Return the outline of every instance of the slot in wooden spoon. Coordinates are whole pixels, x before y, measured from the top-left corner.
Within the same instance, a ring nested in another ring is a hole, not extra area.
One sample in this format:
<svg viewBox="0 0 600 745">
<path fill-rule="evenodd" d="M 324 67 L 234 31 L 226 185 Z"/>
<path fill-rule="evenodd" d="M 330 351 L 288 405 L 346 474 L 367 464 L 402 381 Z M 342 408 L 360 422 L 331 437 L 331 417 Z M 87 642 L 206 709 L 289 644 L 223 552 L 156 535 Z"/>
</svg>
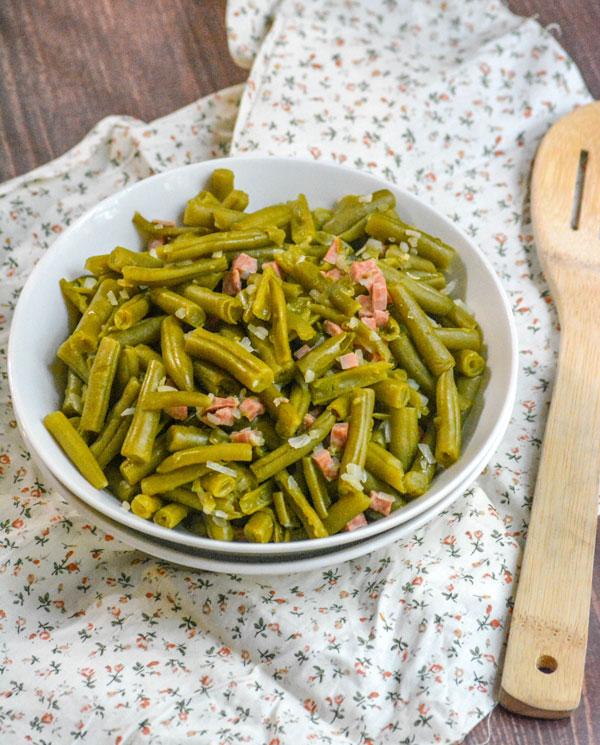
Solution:
<svg viewBox="0 0 600 745">
<path fill-rule="evenodd" d="M 516 713 L 545 718 L 568 717 L 580 702 L 586 653 L 600 474 L 600 102 L 577 109 L 555 124 L 545 136 L 536 156 L 532 179 L 532 218 L 538 254 L 560 316 L 561 334 L 558 369 L 543 444 L 522 568 L 510 630 L 500 692 L 500 704 Z"/>
</svg>

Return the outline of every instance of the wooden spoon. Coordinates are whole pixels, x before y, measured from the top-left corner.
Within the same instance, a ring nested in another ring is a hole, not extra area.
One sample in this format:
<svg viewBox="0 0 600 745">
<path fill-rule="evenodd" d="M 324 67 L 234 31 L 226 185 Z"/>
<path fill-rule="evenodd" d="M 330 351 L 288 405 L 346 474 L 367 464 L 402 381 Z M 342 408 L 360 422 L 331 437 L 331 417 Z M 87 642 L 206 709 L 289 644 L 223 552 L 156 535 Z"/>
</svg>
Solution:
<svg viewBox="0 0 600 745">
<path fill-rule="evenodd" d="M 600 474 L 600 101 L 575 110 L 554 125 L 545 136 L 536 156 L 532 179 L 532 218 L 538 254 L 560 316 L 561 334 L 557 375 L 544 439 L 531 516 L 501 682 L 500 703 L 513 712 L 541 718 L 568 717 L 580 702 L 586 653 Z"/>
</svg>

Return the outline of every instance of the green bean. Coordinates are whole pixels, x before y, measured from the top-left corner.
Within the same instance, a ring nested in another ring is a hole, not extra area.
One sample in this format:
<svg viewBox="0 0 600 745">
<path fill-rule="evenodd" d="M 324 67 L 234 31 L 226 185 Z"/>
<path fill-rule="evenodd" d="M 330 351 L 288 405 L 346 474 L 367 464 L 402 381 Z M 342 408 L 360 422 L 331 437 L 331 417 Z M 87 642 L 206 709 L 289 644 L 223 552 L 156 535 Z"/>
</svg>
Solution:
<svg viewBox="0 0 600 745">
<path fill-rule="evenodd" d="M 321 230 L 323 225 L 334 215 L 333 210 L 328 209 L 324 208 L 316 208 L 312 213 L 313 220 L 317 231 Z"/>
<path fill-rule="evenodd" d="M 231 209 L 243 212 L 247 208 L 249 201 L 248 194 L 242 190 L 232 189 L 222 201 L 222 205 L 224 208 Z"/>
<path fill-rule="evenodd" d="M 341 234 L 369 215 L 376 212 L 384 212 L 395 205 L 395 197 L 387 188 L 373 192 L 369 200 L 353 197 L 344 197 L 340 202 L 333 215 L 322 227 L 322 229 L 336 235 Z"/>
<path fill-rule="evenodd" d="M 133 266 L 124 266 L 122 270 L 123 279 L 127 285 L 166 286 L 177 285 L 204 275 L 225 270 L 227 269 L 227 261 L 223 256 L 218 258 L 200 259 L 191 263 L 173 264 L 157 268 Z"/>
<path fill-rule="evenodd" d="M 194 378 L 199 385 L 210 393 L 216 396 L 226 396 L 230 394 L 237 394 L 240 390 L 240 385 L 237 380 L 220 368 L 205 360 L 192 359 Z"/>
<path fill-rule="evenodd" d="M 442 272 L 428 272 L 416 270 L 407 270 L 403 272 L 405 276 L 416 281 L 418 283 L 427 285 L 437 290 L 443 290 L 446 286 L 446 279 Z"/>
<path fill-rule="evenodd" d="M 275 510 L 279 523 L 285 528 L 290 528 L 299 526 L 300 524 L 295 514 L 291 509 L 288 502 L 283 492 L 279 491 L 273 492 L 273 502 Z"/>
<path fill-rule="evenodd" d="M 184 297 L 196 304 L 208 314 L 216 317 L 227 323 L 233 324 L 237 324 L 241 318 L 243 308 L 238 298 L 225 295 L 194 284 L 186 284 L 183 290 Z"/>
<path fill-rule="evenodd" d="M 140 366 L 138 357 L 135 348 L 128 346 L 124 346 L 121 350 L 118 361 L 117 368 L 113 385 L 117 395 L 122 395 L 129 381 L 138 377 L 140 373 Z"/>
<path fill-rule="evenodd" d="M 310 392 L 308 386 L 301 376 L 297 375 L 292 385 L 289 397 L 289 402 L 291 406 L 298 415 L 299 423 L 303 421 L 305 416 L 308 412 L 311 403 Z"/>
<path fill-rule="evenodd" d="M 182 407 L 189 407 L 204 410 L 210 406 L 211 398 L 205 394 L 197 391 L 184 391 L 174 390 L 172 391 L 159 391 L 148 393 L 145 398 L 143 405 L 145 410 L 168 409 Z"/>
<path fill-rule="evenodd" d="M 342 530 L 349 522 L 369 508 L 371 502 L 370 497 L 359 491 L 354 491 L 351 493 L 342 497 L 329 508 L 329 512 L 327 517 L 324 521 L 325 528 L 328 534 L 332 535 Z"/>
<path fill-rule="evenodd" d="M 295 364 L 291 356 L 281 364 L 276 359 L 273 345 L 268 336 L 263 338 L 261 328 L 268 328 L 258 322 L 252 324 L 248 324 L 247 329 L 248 336 L 260 359 L 272 369 L 274 376 L 274 381 L 282 385 L 287 384 L 294 374 L 295 370 Z"/>
<path fill-rule="evenodd" d="M 336 420 L 336 415 L 331 411 L 327 410 L 318 417 L 302 438 L 305 444 L 295 443 L 291 445 L 289 440 L 276 449 L 258 460 L 251 463 L 250 468 L 257 478 L 259 482 L 263 482 L 280 471 L 295 463 L 313 450 L 315 446 L 324 440 L 331 430 Z"/>
<path fill-rule="evenodd" d="M 239 505 L 242 512 L 247 515 L 251 514 L 268 506 L 273 503 L 273 497 L 274 487 L 271 481 L 266 481 L 255 489 L 244 494 L 239 501 Z"/>
<path fill-rule="evenodd" d="M 163 364 L 163 357 L 151 347 L 145 344 L 138 344 L 132 349 L 134 349 L 140 370 L 145 371 L 147 368 L 149 363 L 153 360 L 157 361 Z"/>
<path fill-rule="evenodd" d="M 80 291 L 80 287 L 74 282 L 70 282 L 63 278 L 59 282 L 60 287 L 64 297 L 82 314 L 84 313 L 87 307 L 88 303 L 87 297 Z"/>
<path fill-rule="evenodd" d="M 220 168 L 216 168 L 213 172 L 211 178 L 211 190 L 217 199 L 222 202 L 231 192 L 234 187 L 234 173 L 230 169 Z"/>
<path fill-rule="evenodd" d="M 280 472 L 275 475 L 275 480 L 280 486 L 289 498 L 292 508 L 296 514 L 310 538 L 315 538 L 326 537 L 328 533 L 321 519 L 298 487 L 296 480 L 283 468 Z"/>
<path fill-rule="evenodd" d="M 163 506 L 156 511 L 153 516 L 153 521 L 157 524 L 168 529 L 172 529 L 175 527 L 187 517 L 190 511 L 190 507 L 176 502 L 172 502 Z"/>
<path fill-rule="evenodd" d="M 191 483 L 202 476 L 207 472 L 207 468 L 205 464 L 195 464 L 179 468 L 166 473 L 153 473 L 141 479 L 141 488 L 143 493 L 151 495 L 155 494 L 168 492 L 185 484 Z"/>
<path fill-rule="evenodd" d="M 229 496 L 235 490 L 236 486 L 235 476 L 214 471 L 211 471 L 203 476 L 200 482 L 203 489 L 213 496 L 214 498 L 223 499 Z"/>
<path fill-rule="evenodd" d="M 447 314 L 448 321 L 453 325 L 457 327 L 469 329 L 474 329 L 477 327 L 477 323 L 472 314 L 468 311 L 464 305 L 453 301 L 451 309 Z"/>
<path fill-rule="evenodd" d="M 392 409 L 398 409 L 406 405 L 409 395 L 409 386 L 404 382 L 391 378 L 380 381 L 372 386 L 378 402 Z"/>
<path fill-rule="evenodd" d="M 135 212 L 132 221 L 138 230 L 146 237 L 157 238 L 164 237 L 191 236 L 197 236 L 202 234 L 202 230 L 197 228 L 184 227 L 172 225 L 166 225 L 158 221 L 150 221 L 144 218 L 139 212 Z"/>
<path fill-rule="evenodd" d="M 296 312 L 287 305 L 286 312 L 287 322 L 290 334 L 290 338 L 293 338 L 294 334 L 300 339 L 305 342 L 309 342 L 315 339 L 316 331 L 308 320 L 306 320 L 303 316 Z"/>
<path fill-rule="evenodd" d="M 328 514 L 328 508 L 331 502 L 327 489 L 326 480 L 316 464 L 313 458 L 309 456 L 304 456 L 301 461 L 302 467 L 302 471 L 307 488 L 310 494 L 313 506 L 318 515 L 322 520 L 326 518 Z"/>
<path fill-rule="evenodd" d="M 102 489 L 107 486 L 108 482 L 99 465 L 81 435 L 76 431 L 62 412 L 57 411 L 47 415 L 44 419 L 44 425 L 83 476 L 95 489 Z"/>
<path fill-rule="evenodd" d="M 255 283 L 256 291 L 252 304 L 251 309 L 253 315 L 260 320 L 266 321 L 270 319 L 271 308 L 270 305 L 270 278 L 275 275 L 272 267 L 267 267 L 261 276 L 257 277 L 257 282 Z"/>
<path fill-rule="evenodd" d="M 389 347 L 397 363 L 403 367 L 409 375 L 427 395 L 433 395 L 435 388 L 435 378 L 429 371 L 422 360 L 405 330 L 401 327 L 397 338 L 390 342 Z"/>
<path fill-rule="evenodd" d="M 260 398 L 271 417 L 276 420 L 275 430 L 282 439 L 290 438 L 296 431 L 302 422 L 302 417 L 298 411 L 293 407 L 288 399 L 282 395 L 280 390 L 272 384 L 260 392 Z"/>
<path fill-rule="evenodd" d="M 355 338 L 353 333 L 345 332 L 328 338 L 297 361 L 296 365 L 304 377 L 305 381 L 309 383 L 314 380 L 320 378 L 335 364 L 339 357 L 345 354 L 351 350 Z"/>
<path fill-rule="evenodd" d="M 185 527 L 192 534 L 204 537 L 208 537 L 208 533 L 204 515 L 200 513 L 192 511 L 185 521 Z"/>
<path fill-rule="evenodd" d="M 197 327 L 204 325 L 206 318 L 206 314 L 203 308 L 196 303 L 185 297 L 167 288 L 155 287 L 150 291 L 150 300 L 156 305 L 166 312 L 175 316 L 182 321 L 192 326 Z"/>
<path fill-rule="evenodd" d="M 388 283 L 400 283 L 409 292 L 419 305 L 424 312 L 436 315 L 445 315 L 449 313 L 455 304 L 449 296 L 442 293 L 427 284 L 418 281 L 412 278 L 407 274 L 396 270 L 389 266 L 383 261 L 377 263 Z"/>
<path fill-rule="evenodd" d="M 161 436 L 155 439 L 150 460 L 148 463 L 140 463 L 127 459 L 121 463 L 120 470 L 124 478 L 132 485 L 137 484 L 145 477 L 154 472 L 157 466 L 168 454 L 165 438 Z"/>
<path fill-rule="evenodd" d="M 214 540 L 227 541 L 233 541 L 234 537 L 234 531 L 229 521 L 212 515 L 205 515 L 204 518 L 209 537 Z"/>
<path fill-rule="evenodd" d="M 443 467 L 448 467 L 458 459 L 461 447 L 461 422 L 459 398 L 452 370 L 447 370 L 439 376 L 436 387 L 436 416 L 434 421 L 437 429 L 435 456 L 436 461 Z"/>
<path fill-rule="evenodd" d="M 472 329 L 447 327 L 435 327 L 434 332 L 436 337 L 447 349 L 451 350 L 470 349 L 478 352 L 481 348 L 481 336 L 480 331 L 476 328 Z"/>
<path fill-rule="evenodd" d="M 359 488 L 351 486 L 357 482 L 356 471 L 362 472 L 365 465 L 368 445 L 371 431 L 373 427 L 373 415 L 375 399 L 375 391 L 370 388 L 363 388 L 354 393 L 351 400 L 347 441 L 345 446 L 340 468 L 338 487 L 340 495 L 346 494 L 354 488 Z"/>
<path fill-rule="evenodd" d="M 318 303 L 310 303 L 309 308 L 312 312 L 339 325 L 347 324 L 350 319 L 344 314 L 326 305 Z"/>
<path fill-rule="evenodd" d="M 115 307 L 111 300 L 118 304 L 117 297 L 121 288 L 116 280 L 108 278 L 102 281 L 70 338 L 73 350 L 82 353 L 94 353 L 99 343 L 99 335 L 103 325 L 111 315 Z"/>
<path fill-rule="evenodd" d="M 164 491 L 163 498 L 169 502 L 175 502 L 186 506 L 193 511 L 202 512 L 203 510 L 203 505 L 201 500 L 196 492 L 189 488 L 181 486 L 180 486 Z"/>
<path fill-rule="evenodd" d="M 437 375 L 454 366 L 454 360 L 451 354 L 435 334 L 435 330 L 428 318 L 409 292 L 401 284 L 391 284 L 388 288 L 401 321 L 405 324 L 411 337 L 425 364 L 433 375 Z"/>
<path fill-rule="evenodd" d="M 151 392 L 155 391 L 165 375 L 165 368 L 160 362 L 152 360 L 149 364 L 145 374 L 138 398 L 130 428 L 122 448 L 121 452 L 124 457 L 139 463 L 148 463 L 152 456 L 153 445 L 159 428 L 160 410 L 145 410 L 144 405 L 144 399 Z"/>
<path fill-rule="evenodd" d="M 208 435 L 206 431 L 195 426 L 175 425 L 171 425 L 167 431 L 166 436 L 167 447 L 170 452 L 174 452 L 183 449 L 208 444 Z"/>
<path fill-rule="evenodd" d="M 138 484 L 130 485 L 122 475 L 118 467 L 114 464 L 110 464 L 104 468 L 104 472 L 108 481 L 108 488 L 121 502 L 130 502 L 140 491 Z"/>
<path fill-rule="evenodd" d="M 135 496 L 131 502 L 131 511 L 136 515 L 144 519 L 149 519 L 163 506 L 164 502 L 160 497 L 148 495 L 142 493 Z"/>
<path fill-rule="evenodd" d="M 367 447 L 367 454 L 365 464 L 367 469 L 401 493 L 404 491 L 404 470 L 399 459 L 383 448 L 375 443 L 370 442 Z"/>
<path fill-rule="evenodd" d="M 67 370 L 67 381 L 61 411 L 68 417 L 81 414 L 83 405 L 82 400 L 82 383 L 81 378 L 70 369 Z"/>
<path fill-rule="evenodd" d="M 283 291 L 281 279 L 274 274 L 269 278 L 271 313 L 271 320 L 273 344 L 276 360 L 281 365 L 291 364 L 293 362 L 290 348 L 285 296 Z"/>
<path fill-rule="evenodd" d="M 291 234 L 293 242 L 297 244 L 308 244 L 314 239 L 316 231 L 312 216 L 306 198 L 305 194 L 300 194 L 295 201 L 288 203 L 292 210 L 291 221 Z"/>
<path fill-rule="evenodd" d="M 183 218 L 184 225 L 189 226 L 199 226 L 208 228 L 213 225 L 212 208 L 219 207 L 221 204 L 220 200 L 210 192 L 203 190 L 195 197 L 188 200 Z"/>
<path fill-rule="evenodd" d="M 264 511 L 255 511 L 245 524 L 243 530 L 248 541 L 255 543 L 266 543 L 270 542 L 273 536 L 274 528 L 274 522 L 272 516 Z"/>
<path fill-rule="evenodd" d="M 139 344 L 145 344 L 150 345 L 156 343 L 160 338 L 161 328 L 162 322 L 166 316 L 152 316 L 142 320 L 127 329 L 111 332 L 109 336 L 118 341 L 123 346 L 135 346 Z"/>
<path fill-rule="evenodd" d="M 193 392 L 194 388 L 193 370 L 192 361 L 186 350 L 185 337 L 179 321 L 175 316 L 168 316 L 162 321 L 161 332 L 161 348 L 164 365 L 167 373 L 181 391 Z M 196 406 L 207 406 L 208 403 L 189 404 Z"/>
<path fill-rule="evenodd" d="M 145 293 L 140 293 L 125 301 L 115 312 L 113 318 L 113 323 L 117 330 L 122 330 L 128 329 L 146 317 L 149 312 L 151 305 L 149 298 Z"/>
<path fill-rule="evenodd" d="M 478 391 L 481 385 L 483 377 L 482 375 L 471 378 L 461 375 L 456 375 L 456 384 L 459 397 L 459 402 L 461 413 L 461 421 L 464 422 L 470 412 L 475 400 Z"/>
<path fill-rule="evenodd" d="M 215 252 L 221 251 L 226 252 L 237 252 L 263 248 L 272 245 L 274 241 L 266 230 L 253 228 L 246 230 L 225 231 L 201 236 L 185 245 L 173 243 L 165 247 L 166 251 L 162 257 L 165 262 L 192 260 L 211 255 Z"/>
<path fill-rule="evenodd" d="M 405 489 L 408 496 L 413 498 L 420 496 L 426 492 L 436 471 L 436 460 L 433 454 L 435 447 L 435 432 L 432 426 L 426 433 L 423 439 L 422 445 L 423 449 L 420 449 L 410 469 L 405 475 Z"/>
<path fill-rule="evenodd" d="M 268 226 L 283 227 L 289 224 L 292 216 L 292 210 L 288 205 L 280 204 L 262 208 L 252 213 L 246 215 L 233 227 L 238 230 L 246 230 L 254 228 L 260 228 Z"/>
<path fill-rule="evenodd" d="M 351 319 L 344 327 L 353 331 L 355 335 L 357 344 L 365 349 L 372 354 L 377 355 L 386 361 L 390 360 L 392 356 L 387 345 L 379 334 L 368 326 L 361 320 Z"/>
<path fill-rule="evenodd" d="M 109 268 L 120 273 L 125 266 L 151 267 L 153 268 L 160 267 L 164 264 L 160 259 L 146 252 L 135 252 L 120 246 L 118 246 L 109 254 L 107 263 Z"/>
<path fill-rule="evenodd" d="M 130 417 L 126 420 L 124 419 L 120 421 L 113 436 L 104 449 L 100 451 L 96 457 L 99 465 L 103 469 L 118 455 L 127 434 L 130 424 Z"/>
<path fill-rule="evenodd" d="M 419 255 L 433 262 L 437 268 L 446 270 L 455 254 L 454 249 L 444 243 L 438 238 L 434 238 L 420 230 L 413 229 L 401 221 L 381 213 L 374 213 L 369 218 L 365 227 L 367 233 L 385 243 L 398 243 L 405 242 L 409 243 L 411 239 L 416 240 L 416 249 Z"/>
<path fill-rule="evenodd" d="M 195 329 L 186 336 L 185 349 L 189 354 L 214 363 L 229 373 L 245 386 L 254 392 L 260 392 L 273 382 L 274 378 L 273 371 L 263 362 L 251 354 L 239 344 L 225 339 L 216 334 L 200 329 Z"/>
<path fill-rule="evenodd" d="M 101 275 L 105 275 L 111 271 L 108 265 L 109 254 L 103 254 L 89 257 L 88 258 L 85 263 L 85 270 L 97 277 Z"/>
<path fill-rule="evenodd" d="M 91 368 L 88 384 L 88 390 L 81 415 L 81 428 L 93 432 L 98 432 L 102 429 L 108 408 L 112 386 L 116 371 L 121 347 L 119 343 L 109 337 L 104 337 L 100 343 Z"/>
<path fill-rule="evenodd" d="M 166 473 L 185 466 L 220 461 L 252 461 L 252 445 L 245 443 L 223 443 L 212 445 L 203 445 L 177 451 L 163 460 L 156 469 L 157 473 Z"/>
<path fill-rule="evenodd" d="M 388 362 L 374 362 L 364 364 L 329 376 L 323 377 L 309 384 L 312 400 L 314 404 L 326 403 L 357 388 L 361 388 L 372 385 L 386 378 L 391 366 Z"/>
<path fill-rule="evenodd" d="M 404 471 L 408 470 L 415 457 L 419 441 L 419 413 L 417 408 L 407 406 L 397 409 L 392 409 L 390 413 L 390 435 L 389 450 L 400 462 Z"/>
<path fill-rule="evenodd" d="M 98 458 L 101 452 L 105 451 L 108 446 L 115 436 L 122 423 L 125 421 L 129 424 L 131 420 L 131 416 L 125 413 L 134 405 L 139 393 L 141 386 L 140 382 L 135 378 L 130 378 L 119 398 L 107 414 L 103 428 L 90 446 L 90 449 L 93 455 Z"/>
<path fill-rule="evenodd" d="M 456 351 L 453 355 L 456 363 L 455 368 L 456 372 L 469 377 L 475 377 L 482 374 L 485 369 L 486 365 L 485 359 L 474 350 L 464 349 Z"/>
</svg>

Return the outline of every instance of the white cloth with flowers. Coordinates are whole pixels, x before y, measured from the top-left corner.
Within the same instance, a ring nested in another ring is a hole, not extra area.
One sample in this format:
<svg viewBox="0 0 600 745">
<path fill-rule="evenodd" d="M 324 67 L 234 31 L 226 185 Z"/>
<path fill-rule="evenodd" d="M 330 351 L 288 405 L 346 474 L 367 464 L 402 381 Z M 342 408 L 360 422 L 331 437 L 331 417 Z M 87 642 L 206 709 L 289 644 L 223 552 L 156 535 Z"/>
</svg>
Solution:
<svg viewBox="0 0 600 745">
<path fill-rule="evenodd" d="M 68 154 L 0 187 L 0 246 L 2 265 L 0 332 L 5 353 L 12 310 L 30 270 L 60 232 L 99 200 L 152 173 L 231 152 L 306 156 L 368 170 L 408 189 L 451 216 L 492 261 L 512 302 L 519 326 L 520 370 L 517 403 L 506 436 L 485 472 L 454 505 L 412 536 L 364 558 L 299 575 L 261 578 L 187 570 L 134 551 L 93 525 L 40 480 L 16 428 L 2 356 L 0 462 L 4 510 L 0 526 L 1 601 L 0 738 L 3 742 L 170 743 L 358 743 L 419 745 L 457 742 L 494 706 L 494 690 L 509 618 L 519 553 L 525 535 L 539 449 L 556 360 L 557 318 L 535 254 L 528 213 L 527 178 L 537 143 L 552 122 L 589 98 L 578 72 L 554 38 L 532 20 L 520 19 L 492 0 L 352 1 L 231 0 L 228 7 L 229 44 L 236 59 L 252 68 L 248 84 L 216 93 L 149 125 L 127 117 L 108 117 Z"/>
</svg>

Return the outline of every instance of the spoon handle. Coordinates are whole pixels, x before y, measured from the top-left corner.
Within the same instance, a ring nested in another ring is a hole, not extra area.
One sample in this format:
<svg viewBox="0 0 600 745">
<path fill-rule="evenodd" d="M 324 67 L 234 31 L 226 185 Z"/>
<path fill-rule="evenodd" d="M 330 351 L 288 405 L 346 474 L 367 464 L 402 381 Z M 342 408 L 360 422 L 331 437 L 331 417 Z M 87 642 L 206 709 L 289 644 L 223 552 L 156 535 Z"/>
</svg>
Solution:
<svg viewBox="0 0 600 745">
<path fill-rule="evenodd" d="M 600 328 L 594 321 L 593 304 L 600 294 L 600 280 L 582 267 L 564 267 L 552 294 L 560 293 L 566 307 L 566 315 L 561 338 L 558 370 L 543 445 L 526 545 L 510 629 L 500 693 L 500 703 L 512 712 L 543 718 L 568 717 L 580 702 L 586 652 L 595 538 L 597 521 L 600 465 Z"/>
</svg>

